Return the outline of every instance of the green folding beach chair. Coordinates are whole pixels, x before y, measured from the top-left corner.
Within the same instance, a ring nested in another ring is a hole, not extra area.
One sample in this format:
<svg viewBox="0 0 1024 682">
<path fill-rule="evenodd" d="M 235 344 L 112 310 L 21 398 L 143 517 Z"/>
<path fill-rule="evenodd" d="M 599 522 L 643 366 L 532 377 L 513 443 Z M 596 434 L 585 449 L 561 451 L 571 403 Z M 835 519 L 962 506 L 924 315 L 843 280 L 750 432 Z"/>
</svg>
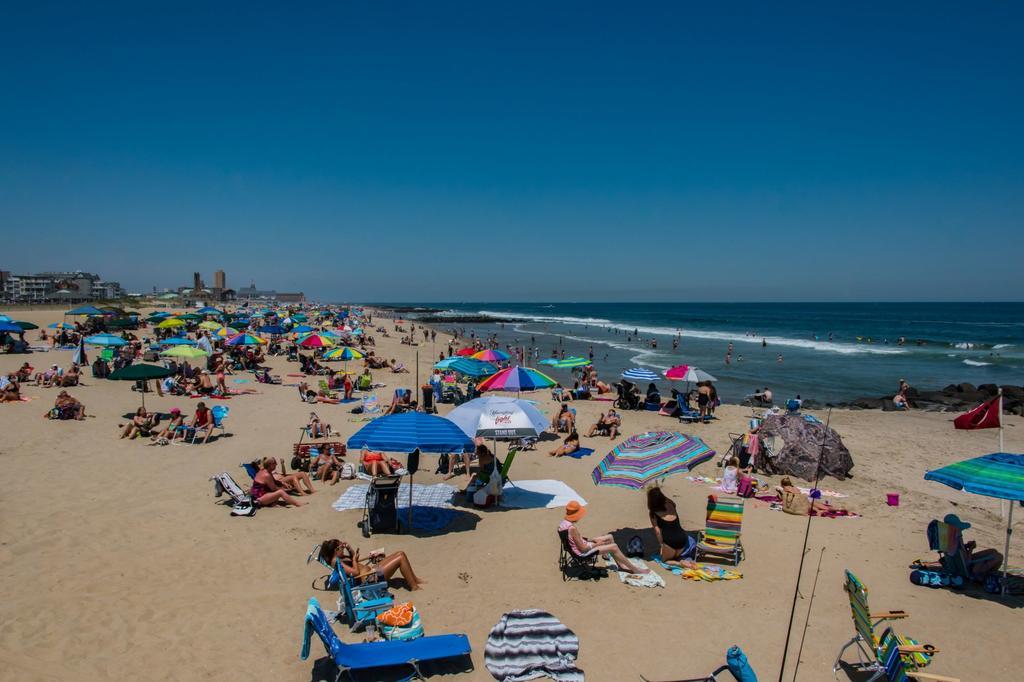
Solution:
<svg viewBox="0 0 1024 682">
<path fill-rule="evenodd" d="M 733 565 L 737 565 L 744 555 L 740 537 L 744 504 L 743 498 L 721 495 L 709 495 L 707 507 L 706 527 L 701 533 L 696 549 L 696 560 L 700 561 L 704 557 L 710 556 L 731 561 Z"/>
<path fill-rule="evenodd" d="M 906 656 L 905 651 L 906 647 L 901 645 L 899 637 L 889 628 L 882 635 L 882 652 L 885 669 L 885 677 L 888 682 L 960 682 L 959 678 L 955 678 L 920 672 L 908 667 L 905 661 Z"/>
<path fill-rule="evenodd" d="M 915 671 L 928 665 L 937 649 L 929 645 L 921 645 L 916 641 L 902 637 L 889 627 L 879 636 L 876 631 L 883 622 L 907 618 L 909 613 L 899 610 L 872 613 L 868 605 L 868 590 L 851 571 L 845 570 L 846 582 L 843 589 L 848 593 L 856 634 L 839 651 L 833 667 L 834 676 L 839 672 L 843 655 L 849 647 L 855 646 L 858 660 L 852 667 L 861 671 L 874 673 L 869 682 L 883 678 L 886 674 L 886 650 L 895 646 L 903 658 L 903 664 L 909 670 Z"/>
</svg>

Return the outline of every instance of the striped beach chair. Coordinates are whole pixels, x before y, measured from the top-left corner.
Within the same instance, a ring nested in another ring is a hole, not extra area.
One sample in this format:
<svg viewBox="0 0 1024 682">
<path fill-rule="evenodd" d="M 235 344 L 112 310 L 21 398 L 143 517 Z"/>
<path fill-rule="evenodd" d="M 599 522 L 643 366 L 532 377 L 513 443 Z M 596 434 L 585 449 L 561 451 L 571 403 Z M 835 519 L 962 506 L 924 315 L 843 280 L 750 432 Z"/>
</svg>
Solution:
<svg viewBox="0 0 1024 682">
<path fill-rule="evenodd" d="M 729 560 L 736 566 L 744 554 L 740 539 L 744 504 L 744 500 L 740 497 L 720 495 L 710 495 L 708 499 L 706 525 L 700 536 L 696 550 L 696 560 L 700 561 L 705 555 Z"/>
<path fill-rule="evenodd" d="M 869 682 L 884 678 L 887 674 L 887 658 L 896 650 L 902 657 L 902 666 L 908 670 L 915 671 L 928 665 L 937 649 L 929 645 L 920 645 L 917 641 L 901 637 L 890 626 L 879 636 L 876 631 L 883 622 L 907 618 L 909 614 L 903 610 L 872 612 L 868 605 L 868 590 L 852 572 L 845 570 L 846 580 L 844 587 L 849 596 L 852 616 L 856 633 L 839 651 L 833 667 L 834 676 L 839 672 L 843 655 L 850 646 L 855 646 L 858 660 L 850 666 L 860 671 L 874 673 Z"/>
<path fill-rule="evenodd" d="M 890 627 L 882 635 L 882 658 L 885 668 L 885 679 L 889 682 L 960 682 L 959 678 L 954 678 L 927 673 L 923 673 L 908 666 L 906 662 L 906 645 L 901 645 L 899 638 Z"/>
</svg>

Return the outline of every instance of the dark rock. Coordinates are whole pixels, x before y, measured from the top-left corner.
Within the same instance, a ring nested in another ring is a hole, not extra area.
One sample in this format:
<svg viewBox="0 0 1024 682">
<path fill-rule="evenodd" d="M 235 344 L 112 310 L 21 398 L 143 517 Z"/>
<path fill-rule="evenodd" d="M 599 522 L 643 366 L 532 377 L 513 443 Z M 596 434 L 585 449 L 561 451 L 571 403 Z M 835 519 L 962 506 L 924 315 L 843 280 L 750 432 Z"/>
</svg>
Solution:
<svg viewBox="0 0 1024 682">
<path fill-rule="evenodd" d="M 950 384 L 942 389 L 943 392 L 949 394 L 957 392 L 958 388 L 957 384 Z"/>
<path fill-rule="evenodd" d="M 881 398 L 874 398 L 862 397 L 854 400 L 849 403 L 849 406 L 854 409 L 881 409 L 886 401 L 891 402 L 891 399 Z"/>
<path fill-rule="evenodd" d="M 957 385 L 957 391 L 964 393 L 975 393 L 978 389 L 972 384 L 966 382 Z"/>
<path fill-rule="evenodd" d="M 1007 385 L 1002 387 L 1003 389 L 1004 398 L 1007 397 L 1024 400 L 1024 387 L 1012 386 Z"/>
<path fill-rule="evenodd" d="M 980 393 L 984 394 L 989 397 L 995 397 L 998 393 L 999 387 L 995 384 L 982 384 L 977 387 L 977 389 Z"/>
</svg>

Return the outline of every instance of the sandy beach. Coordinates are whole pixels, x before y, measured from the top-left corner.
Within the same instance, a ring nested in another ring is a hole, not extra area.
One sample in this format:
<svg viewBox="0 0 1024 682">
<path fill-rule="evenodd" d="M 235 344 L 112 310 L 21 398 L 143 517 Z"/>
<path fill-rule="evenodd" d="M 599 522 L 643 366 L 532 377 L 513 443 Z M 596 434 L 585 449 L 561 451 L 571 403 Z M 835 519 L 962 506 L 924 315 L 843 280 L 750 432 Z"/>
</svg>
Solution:
<svg viewBox="0 0 1024 682">
<path fill-rule="evenodd" d="M 295 387 L 244 383 L 260 393 L 232 397 L 226 435 L 203 446 L 154 446 L 118 438 L 118 426 L 140 403 L 129 382 L 95 380 L 86 373 L 83 385 L 70 390 L 90 415 L 84 422 L 45 420 L 58 389 L 25 387 L 29 402 L 0 405 L 0 463 L 8 477 L 0 520 L 0 570 L 6 595 L 0 608 L 0 662 L 9 680 L 220 679 L 243 676 L 256 679 L 307 680 L 324 650 L 316 640 L 310 661 L 299 660 L 305 602 L 313 595 L 331 609 L 337 597 L 310 586 L 325 571 L 304 561 L 313 545 L 336 536 L 365 549 L 404 550 L 428 585 L 416 594 L 397 586 L 396 598 L 415 602 L 428 634 L 464 632 L 472 643 L 475 671 L 449 679 L 489 680 L 482 655 L 489 630 L 509 609 L 540 608 L 551 612 L 580 637 L 579 667 L 593 680 L 677 679 L 705 674 L 722 663 L 728 646 L 740 644 L 763 680 L 777 677 L 806 522 L 753 500 L 746 505 L 740 581 L 689 583 L 660 570 L 665 589 L 632 588 L 615 579 L 563 582 L 557 565 L 559 509 L 466 510 L 445 534 L 360 536 L 361 510 L 335 511 L 331 505 L 354 481 L 319 486 L 306 507 L 264 509 L 251 518 L 234 518 L 215 496 L 210 475 L 227 470 L 243 485 L 250 483 L 238 463 L 270 455 L 288 458 L 311 407 L 299 400 Z M 833 411 L 831 420 L 855 459 L 852 480 L 825 479 L 823 486 L 849 495 L 843 502 L 862 517 L 813 520 L 786 675 L 791 680 L 812 591 L 817 581 L 796 680 L 828 680 L 837 650 L 854 634 L 842 571 L 851 568 L 869 588 L 874 610 L 904 609 L 912 615 L 899 630 L 942 651 L 927 671 L 972 680 L 1019 680 L 1016 648 L 1023 601 L 913 586 L 906 566 L 917 558 L 933 558 L 924 533 L 928 521 L 954 511 L 973 525 L 968 537 L 1002 551 L 1004 535 L 998 502 L 922 480 L 925 470 L 996 450 L 996 431 L 954 431 L 951 414 Z M 583 531 L 627 537 L 650 527 L 642 493 L 593 485 L 590 473 L 614 443 L 580 435 L 594 454 L 580 459 L 548 457 L 548 442 L 516 458 L 512 479 L 561 479 L 589 502 Z M 712 424 L 687 426 L 650 412 L 624 413 L 623 435 L 669 429 L 699 435 L 719 453 L 729 448 L 728 433 L 743 430 L 750 408 L 723 404 Z M 377 354 L 404 362 L 411 374 L 374 371 L 382 404 L 389 402 L 395 388 L 415 388 L 417 350 L 421 383 L 449 337 L 439 333 L 436 343 L 412 347 L 376 333 Z M 679 504 L 685 529 L 702 528 L 709 486 L 678 476 L 667 479 L 664 490 Z M 0 356 L 0 372 L 13 371 L 27 360 L 38 369 L 71 363 L 70 350 Z M 362 426 L 346 405 L 318 405 L 315 410 L 345 439 Z M 1024 417 L 1005 417 L 1006 452 L 1024 452 Z M 165 413 L 175 406 L 190 414 L 195 400 L 146 394 L 146 406 Z M 587 428 L 610 403 L 577 400 L 578 423 Z M 59 311 L 10 313 L 42 327 L 61 318 Z M 266 363 L 289 384 L 299 366 L 274 356 Z M 427 455 L 415 483 L 437 484 L 433 456 Z M 549 417 L 557 407 L 545 390 L 530 396 Z M 697 467 L 696 474 L 718 476 L 713 460 Z M 899 507 L 886 506 L 886 492 L 901 495 Z M 1018 565 L 1024 548 L 1017 539 L 1010 552 Z M 345 641 L 361 641 L 341 626 L 335 629 Z"/>
</svg>

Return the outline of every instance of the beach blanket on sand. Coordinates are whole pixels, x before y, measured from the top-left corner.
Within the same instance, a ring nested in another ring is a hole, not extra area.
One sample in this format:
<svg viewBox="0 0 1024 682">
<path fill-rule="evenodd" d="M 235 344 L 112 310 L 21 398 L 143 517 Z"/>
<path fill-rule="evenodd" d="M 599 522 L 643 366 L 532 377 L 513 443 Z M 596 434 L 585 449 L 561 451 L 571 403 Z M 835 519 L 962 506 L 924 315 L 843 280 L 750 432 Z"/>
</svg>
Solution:
<svg viewBox="0 0 1024 682">
<path fill-rule="evenodd" d="M 494 678 L 502 682 L 517 682 L 545 677 L 560 682 L 584 682 L 584 672 L 575 666 L 579 648 L 579 640 L 575 634 L 549 612 L 529 609 L 509 612 L 502 615 L 499 621 L 492 629 L 487 640 L 484 656 L 485 665 Z"/>
<path fill-rule="evenodd" d="M 700 581 L 713 581 L 741 579 L 743 576 L 740 572 L 719 566 L 707 564 L 698 564 L 696 569 L 688 569 L 667 564 L 662 560 L 660 556 L 655 555 L 650 559 L 660 566 L 674 574 L 681 577 L 685 580 Z"/>
<path fill-rule="evenodd" d="M 501 507 L 527 509 L 564 507 L 569 501 L 574 500 L 585 506 L 587 501 L 567 484 L 557 480 L 518 480 L 513 483 L 506 483 L 502 490 Z"/>
<path fill-rule="evenodd" d="M 664 580 L 660 575 L 653 571 L 646 574 L 642 574 L 636 573 L 632 574 L 619 570 L 615 562 L 610 556 L 606 556 L 605 561 L 610 572 L 616 573 L 622 583 L 636 587 L 641 587 L 652 588 L 657 587 L 664 588 L 666 584 Z M 646 564 L 643 560 L 636 558 L 630 558 L 631 563 L 638 568 L 647 568 Z"/>
<path fill-rule="evenodd" d="M 590 448 L 583 448 L 581 447 L 575 451 L 566 455 L 568 457 L 576 459 L 580 459 L 583 457 L 591 455 L 594 453 L 594 450 Z"/>
</svg>

